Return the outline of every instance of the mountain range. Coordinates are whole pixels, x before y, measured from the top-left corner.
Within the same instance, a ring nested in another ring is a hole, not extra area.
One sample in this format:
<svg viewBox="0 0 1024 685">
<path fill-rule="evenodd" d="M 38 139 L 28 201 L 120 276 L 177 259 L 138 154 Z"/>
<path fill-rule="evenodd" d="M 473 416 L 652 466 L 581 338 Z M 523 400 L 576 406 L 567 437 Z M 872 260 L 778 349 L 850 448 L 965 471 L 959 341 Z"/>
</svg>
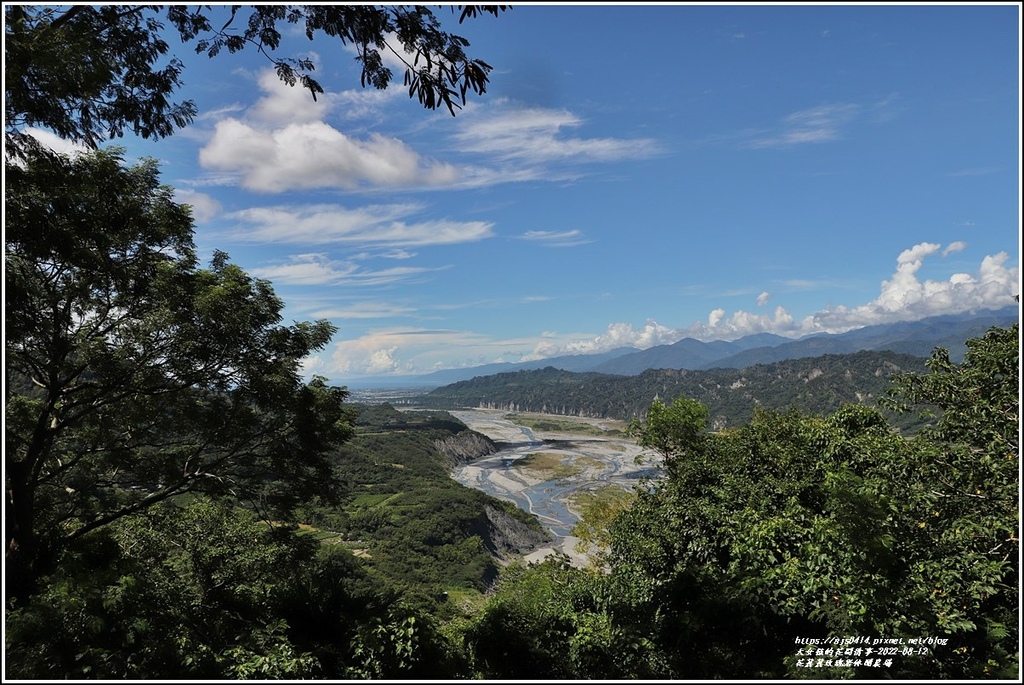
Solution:
<svg viewBox="0 0 1024 685">
<path fill-rule="evenodd" d="M 630 376 L 639 374 L 649 369 L 672 369 L 705 370 L 716 368 L 742 369 L 753 365 L 832 354 L 846 354 L 861 351 L 883 351 L 928 357 L 937 346 L 948 350 L 953 361 L 961 361 L 966 351 L 965 341 L 982 335 L 992 326 L 1006 327 L 1019 321 L 1019 310 L 1016 306 L 968 314 L 934 316 L 916 321 L 868 326 L 839 334 L 815 334 L 795 339 L 767 333 L 754 334 L 731 341 L 720 340 L 708 342 L 685 338 L 669 345 L 661 345 L 641 350 L 625 347 L 597 354 L 570 355 L 518 363 L 497 363 L 465 368 L 449 369 L 416 376 L 362 378 L 351 383 L 352 387 L 437 387 L 477 377 L 522 370 L 535 370 L 550 367 L 571 372 L 591 372 Z"/>
</svg>

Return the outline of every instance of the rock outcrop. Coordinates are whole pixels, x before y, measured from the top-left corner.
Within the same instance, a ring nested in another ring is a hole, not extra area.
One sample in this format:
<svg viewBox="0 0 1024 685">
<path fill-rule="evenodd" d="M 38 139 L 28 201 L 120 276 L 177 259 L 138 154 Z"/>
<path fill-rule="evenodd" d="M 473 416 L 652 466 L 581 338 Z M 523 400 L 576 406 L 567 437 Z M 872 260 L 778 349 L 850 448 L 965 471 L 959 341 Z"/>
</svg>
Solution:
<svg viewBox="0 0 1024 685">
<path fill-rule="evenodd" d="M 480 457 L 495 453 L 499 450 L 498 446 L 486 436 L 475 431 L 467 429 L 456 434 L 434 442 L 436 448 L 450 460 L 452 467 L 462 465 Z"/>
<path fill-rule="evenodd" d="M 500 559 L 509 560 L 527 554 L 543 544 L 550 542 L 552 538 L 549 532 L 539 525 L 531 526 L 515 516 L 499 507 L 485 504 L 486 531 L 474 531 L 482 537 L 485 546 L 492 555 Z"/>
</svg>

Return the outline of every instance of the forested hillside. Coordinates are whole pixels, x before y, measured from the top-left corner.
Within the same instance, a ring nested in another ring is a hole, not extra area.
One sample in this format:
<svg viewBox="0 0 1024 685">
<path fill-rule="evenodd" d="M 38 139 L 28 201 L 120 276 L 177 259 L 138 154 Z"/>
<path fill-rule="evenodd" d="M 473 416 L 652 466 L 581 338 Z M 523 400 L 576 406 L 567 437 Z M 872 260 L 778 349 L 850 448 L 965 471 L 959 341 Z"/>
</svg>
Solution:
<svg viewBox="0 0 1024 685">
<path fill-rule="evenodd" d="M 344 493 L 337 504 L 305 505 L 296 515 L 299 521 L 326 532 L 325 538 L 360 555 L 369 570 L 380 577 L 382 583 L 404 588 L 422 601 L 459 588 L 483 592 L 496 577 L 500 562 L 515 559 L 549 538 L 536 519 L 515 506 L 459 484 L 449 476 L 453 465 L 496 451 L 495 444 L 444 412 L 400 412 L 387 405 L 355 405 L 358 411 L 354 436 L 332 456 L 335 476 L 344 484 Z"/>
<path fill-rule="evenodd" d="M 717 369 L 702 371 L 679 369 L 652 369 L 635 376 L 569 372 L 551 368 L 483 376 L 436 389 L 411 401 L 429 407 L 479 407 L 630 420 L 643 417 L 652 401 L 658 399 L 669 402 L 682 395 L 708 406 L 711 428 L 715 430 L 742 425 L 752 419 L 755 407 L 784 410 L 793 407 L 815 415 L 826 415 L 849 401 L 873 406 L 883 396 L 894 374 L 924 371 L 925 359 L 891 352 L 862 351 L 857 353 L 790 360 L 740 369 Z"/>
<path fill-rule="evenodd" d="M 223 678 L 276 677 L 366 678 L 451 676 L 468 668 L 458 649 L 437 632 L 445 624 L 464 621 L 496 579 L 500 568 L 549 538 L 536 519 L 515 506 L 459 484 L 449 476 L 452 465 L 494 451 L 494 444 L 444 412 L 404 413 L 387 406 L 352 405 L 355 429 L 350 440 L 328 455 L 335 489 L 299 503 L 288 520 L 268 521 L 260 502 L 182 495 L 101 529 L 70 547 L 30 601 L 8 607 L 6 676 L 14 678 Z"/>
<path fill-rule="evenodd" d="M 492 678 L 721 679 L 1019 679 L 1019 332 L 1017 324 L 969 341 L 963 364 L 954 364 L 943 349 L 931 356 L 928 373 L 895 379 L 893 408 L 937 407 L 942 418 L 911 439 L 900 436 L 875 408 L 850 404 L 824 417 L 758 410 L 750 422 L 732 431 L 708 433 L 704 405 L 681 396 L 669 405 L 657 401 L 635 429 L 639 442 L 665 455 L 665 477 L 645 489 L 611 522 L 606 572 L 579 570 L 553 562 L 503 573 L 497 592 L 466 633 L 481 673 Z"/>
</svg>

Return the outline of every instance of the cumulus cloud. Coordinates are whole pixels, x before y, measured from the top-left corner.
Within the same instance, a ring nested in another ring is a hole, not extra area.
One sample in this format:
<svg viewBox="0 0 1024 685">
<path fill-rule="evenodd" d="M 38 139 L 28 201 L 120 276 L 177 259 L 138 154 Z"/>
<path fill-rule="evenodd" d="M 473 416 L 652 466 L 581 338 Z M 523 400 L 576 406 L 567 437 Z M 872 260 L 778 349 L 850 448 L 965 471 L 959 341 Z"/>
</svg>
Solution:
<svg viewBox="0 0 1024 685">
<path fill-rule="evenodd" d="M 321 366 L 331 373 L 347 375 L 422 373 L 442 366 L 477 365 L 493 361 L 496 351 L 528 345 L 530 341 L 496 340 L 470 331 L 443 329 L 430 329 L 410 327 L 394 327 L 373 330 L 358 338 L 336 342 Z"/>
<path fill-rule="evenodd" d="M 766 305 L 770 298 L 770 294 L 766 291 L 762 291 L 758 296 L 756 300 L 756 304 L 760 307 Z"/>
<path fill-rule="evenodd" d="M 774 332 L 785 335 L 792 328 L 793 318 L 783 306 L 777 306 L 772 315 L 756 314 L 739 310 L 728 316 L 724 309 L 715 309 L 709 315 L 707 324 L 698 323 L 677 332 L 678 338 L 691 337 L 703 340 L 732 339 L 755 333 Z"/>
<path fill-rule="evenodd" d="M 566 110 L 516 107 L 504 99 L 468 105 L 454 125 L 453 152 L 461 157 L 457 163 L 427 158 L 404 141 L 376 133 L 363 136 L 343 131 L 326 121 L 378 118 L 392 99 L 409 97 L 404 87 L 322 93 L 315 103 L 305 88 L 283 84 L 271 69 L 258 75 L 261 98 L 240 113 L 237 105 L 219 112 L 211 134 L 200 151 L 200 163 L 207 171 L 253 191 L 275 193 L 298 189 L 338 188 L 343 190 L 469 188 L 532 180 L 564 180 L 574 178 L 566 169 L 588 164 L 646 158 L 660 153 L 658 144 L 651 138 L 586 137 L 569 133 L 586 125 L 581 117 Z M 482 161 L 468 159 L 466 155 L 482 157 Z"/>
<path fill-rule="evenodd" d="M 221 206 L 219 202 L 211 196 L 198 191 L 176 188 L 174 192 L 175 200 L 180 203 L 190 205 L 194 220 L 198 223 L 204 223 L 216 217 L 221 212 Z"/>
<path fill-rule="evenodd" d="M 200 151 L 200 164 L 207 170 L 231 174 L 249 190 L 277 193 L 295 189 L 338 188 L 349 190 L 370 187 L 429 187 L 452 184 L 460 177 L 455 166 L 424 158 L 400 140 L 378 134 L 361 138 L 345 134 L 324 121 L 333 111 L 340 110 L 351 116 L 355 113 L 369 114 L 393 95 L 363 92 L 323 93 L 314 101 L 306 88 L 285 85 L 273 70 L 266 70 L 257 77 L 262 97 L 238 116 L 222 116 L 237 113 L 237 107 L 222 111 L 209 139 Z"/>
<path fill-rule="evenodd" d="M 455 166 L 425 159 L 401 141 L 375 133 L 364 139 L 353 138 L 320 121 L 293 123 L 278 129 L 260 129 L 238 119 L 226 119 L 217 123 L 213 136 L 200 152 L 200 164 L 206 169 L 239 174 L 243 187 L 256 191 L 276 193 L 295 189 L 340 188 L 350 190 L 368 187 L 427 187 L 454 184 L 460 177 Z"/>
<path fill-rule="evenodd" d="M 976 273 L 954 273 L 944 280 L 919 279 L 918 274 L 925 260 L 931 256 L 959 251 L 966 247 L 965 243 L 958 241 L 949 244 L 944 251 L 939 243 L 920 243 L 898 254 L 893 276 L 881 282 L 878 296 L 867 304 L 851 307 L 841 305 L 820 310 L 799 320 L 783 306 L 776 306 L 771 314 L 757 314 L 741 310 L 728 314 L 725 309 L 717 308 L 708 313 L 706 322 L 698 322 L 683 328 L 669 328 L 650 320 L 642 329 L 634 329 L 630 323 L 611 323 L 603 335 L 555 344 L 547 343 L 544 348 L 546 356 L 576 353 L 597 353 L 624 346 L 631 346 L 643 349 L 657 345 L 674 343 L 683 338 L 690 337 L 708 341 L 720 339 L 731 340 L 747 335 L 767 332 L 794 338 L 815 333 L 840 333 L 870 325 L 918 320 L 932 316 L 974 312 L 1014 306 L 1014 296 L 1019 295 L 1019 269 L 1008 265 L 1009 256 L 1004 252 L 984 257 Z M 758 297 L 758 305 L 767 304 L 767 292 Z"/>
<path fill-rule="evenodd" d="M 69 155 L 82 154 L 90 151 L 87 146 L 64 139 L 47 130 L 33 127 L 28 127 L 23 131 L 34 138 L 45 147 L 55 152 Z"/>
<path fill-rule="evenodd" d="M 921 280 L 918 275 L 926 259 L 961 249 L 961 243 L 952 243 L 944 249 L 938 243 L 920 243 L 898 254 L 893 275 L 881 282 L 878 296 L 867 304 L 851 307 L 843 305 L 823 309 L 798 320 L 781 304 L 765 315 L 740 310 L 730 313 L 720 307 L 711 311 L 705 320 L 683 328 L 671 328 L 649 319 L 641 328 L 626 322 L 612 323 L 599 335 L 561 334 L 549 331 L 530 338 L 499 340 L 468 331 L 400 328 L 376 331 L 357 339 L 336 343 L 330 361 L 324 360 L 319 366 L 340 374 L 421 373 L 443 367 L 472 366 L 501 360 L 526 361 L 561 355 L 599 353 L 622 347 L 646 348 L 673 343 L 687 336 L 703 340 L 730 340 L 747 335 L 766 332 L 791 337 L 823 332 L 839 333 L 868 325 L 916 320 L 935 315 L 979 311 L 1015 305 L 1013 297 L 1018 294 L 1018 269 L 1008 265 L 1009 256 L 1004 252 L 984 257 L 975 273 L 955 273 L 944 280 Z M 758 300 L 767 304 L 766 292 Z M 367 306 L 367 317 L 374 308 Z"/>
<path fill-rule="evenodd" d="M 881 282 L 879 295 L 867 304 L 851 307 L 843 305 L 821 310 L 796 322 L 780 307 L 772 321 L 737 312 L 730 321 L 730 333 L 735 336 L 764 331 L 794 336 L 821 332 L 838 333 L 870 325 L 919 320 L 927 317 L 948 314 L 960 314 L 1001 308 L 1015 305 L 1014 296 L 1019 295 L 1019 269 L 1008 265 L 1009 256 L 1004 252 L 984 257 L 976 273 L 954 273 L 944 280 L 920 279 L 918 274 L 925 260 L 943 250 L 939 243 L 919 243 L 897 256 L 895 273 Z M 961 250 L 965 245 L 960 241 L 950 244 L 942 254 Z"/>
<path fill-rule="evenodd" d="M 560 354 L 581 354 L 602 352 L 622 347 L 634 347 L 644 349 L 653 346 L 675 342 L 680 338 L 678 331 L 664 326 L 649 318 L 643 327 L 635 329 L 631 323 L 621 322 L 609 324 L 605 332 L 590 339 L 579 340 L 570 342 L 561 347 Z"/>
<path fill-rule="evenodd" d="M 439 219 L 415 222 L 408 222 L 402 219 L 422 210 L 421 206 L 413 204 L 369 205 L 354 209 L 332 204 L 296 207 L 282 206 L 250 208 L 233 213 L 227 216 L 239 224 L 230 234 L 231 239 L 240 242 L 273 242 L 297 244 L 355 244 L 385 246 L 397 248 L 452 244 L 478 241 L 493 236 L 492 223 L 479 221 L 458 221 Z"/>
<path fill-rule="evenodd" d="M 381 374 L 394 373 L 400 366 L 393 356 L 397 348 L 377 349 L 368 357 L 365 368 L 365 373 L 370 374 Z"/>
<path fill-rule="evenodd" d="M 258 76 L 258 86 L 264 94 L 249 110 L 249 116 L 273 126 L 294 123 L 304 123 L 320 121 L 327 115 L 330 109 L 329 102 L 329 94 L 321 95 L 314 101 L 309 90 L 298 84 L 291 86 L 284 83 L 273 70 L 265 70 Z"/>
</svg>

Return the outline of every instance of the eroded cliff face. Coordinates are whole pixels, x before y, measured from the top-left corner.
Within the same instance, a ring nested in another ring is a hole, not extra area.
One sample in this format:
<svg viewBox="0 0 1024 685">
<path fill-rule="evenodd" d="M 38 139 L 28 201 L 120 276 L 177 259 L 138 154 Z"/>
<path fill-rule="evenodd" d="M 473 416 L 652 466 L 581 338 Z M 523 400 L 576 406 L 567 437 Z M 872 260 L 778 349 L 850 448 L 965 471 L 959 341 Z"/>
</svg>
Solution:
<svg viewBox="0 0 1024 685">
<path fill-rule="evenodd" d="M 481 535 L 485 546 L 492 555 L 503 560 L 511 560 L 531 552 L 543 544 L 550 542 L 552 536 L 541 525 L 531 526 L 500 507 L 485 504 L 484 510 L 486 517 L 486 531 L 473 531 Z"/>
<path fill-rule="evenodd" d="M 473 430 L 464 430 L 454 435 L 434 442 L 435 446 L 450 460 L 452 467 L 462 465 L 480 457 L 492 454 L 499 450 L 498 446 L 486 436 Z"/>
<path fill-rule="evenodd" d="M 497 504 L 484 504 L 483 514 L 475 519 L 469 534 L 479 536 L 488 552 L 498 560 L 510 561 L 529 553 L 551 540 L 551 536 L 535 518 L 528 520 L 530 516 L 520 511 L 518 515 Z M 467 429 L 443 439 L 435 440 L 435 447 L 448 458 L 452 468 L 463 465 L 481 457 L 496 453 L 500 448 L 488 437 L 471 429 Z M 509 503 L 508 508 L 515 507 Z"/>
</svg>

